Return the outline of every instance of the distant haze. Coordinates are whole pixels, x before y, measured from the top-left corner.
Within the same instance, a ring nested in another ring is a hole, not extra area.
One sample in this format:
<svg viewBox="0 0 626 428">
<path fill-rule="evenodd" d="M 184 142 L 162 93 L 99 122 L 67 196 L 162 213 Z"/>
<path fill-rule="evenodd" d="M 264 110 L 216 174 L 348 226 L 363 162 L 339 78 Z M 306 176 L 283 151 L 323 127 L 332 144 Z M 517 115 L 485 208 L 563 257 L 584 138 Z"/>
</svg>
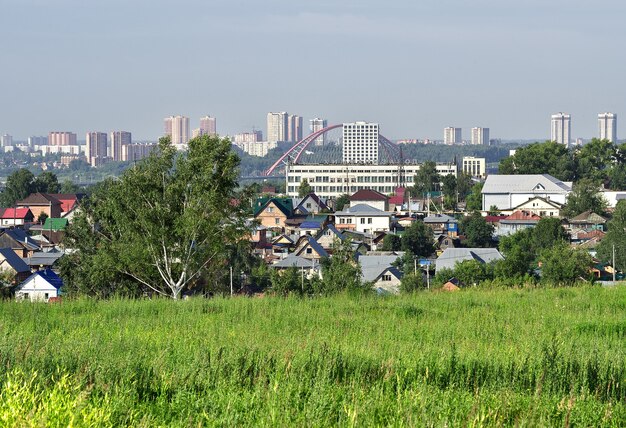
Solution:
<svg viewBox="0 0 626 428">
<path fill-rule="evenodd" d="M 268 0 L 163 1 L 159 0 L 0 0 L 2 27 L 0 35 L 0 131 L 21 139 L 55 130 L 75 131 L 81 140 L 87 130 L 131 130 L 134 139 L 155 139 L 162 134 L 164 116 L 181 114 L 190 117 L 194 129 L 202 115 L 215 116 L 220 135 L 250 130 L 254 126 L 264 132 L 267 111 L 286 111 L 303 116 L 308 131 L 308 119 L 319 116 L 333 123 L 361 120 L 380 122 L 382 133 L 389 138 L 423 138 L 442 139 L 444 126 L 463 127 L 463 139 L 469 139 L 471 126 L 491 127 L 491 138 L 550 138 L 550 114 L 562 111 L 572 114 L 572 138 L 596 136 L 598 112 L 611 111 L 618 114 L 618 137 L 622 136 L 619 125 L 626 116 L 626 91 L 624 46 L 626 2 L 614 0 L 595 2 L 579 0 L 527 0 L 516 2 L 497 0 L 306 1 Z"/>
</svg>

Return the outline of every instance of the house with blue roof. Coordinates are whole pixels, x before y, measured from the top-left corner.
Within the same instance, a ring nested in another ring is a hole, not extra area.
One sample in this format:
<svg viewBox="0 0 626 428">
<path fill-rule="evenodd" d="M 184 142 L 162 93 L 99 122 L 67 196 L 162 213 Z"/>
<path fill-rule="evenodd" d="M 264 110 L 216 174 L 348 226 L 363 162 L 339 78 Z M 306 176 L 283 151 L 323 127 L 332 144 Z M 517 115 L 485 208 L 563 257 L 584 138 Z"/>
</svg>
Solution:
<svg viewBox="0 0 626 428">
<path fill-rule="evenodd" d="M 22 259 L 10 248 L 0 248 L 0 272 L 8 274 L 12 279 L 11 283 L 15 284 L 20 283 L 30 276 L 31 270 L 28 264 Z"/>
<path fill-rule="evenodd" d="M 60 296 L 63 283 L 62 279 L 54 272 L 50 269 L 45 269 L 34 273 L 23 282 L 17 286 L 15 293 L 16 299 L 21 300 L 40 301 L 47 302 L 52 298 L 57 298 Z"/>
<path fill-rule="evenodd" d="M 325 257 L 329 257 L 329 253 L 316 241 L 314 237 L 310 236 L 302 236 L 298 241 L 295 248 L 294 253 L 296 256 L 300 256 L 307 259 L 320 260 Z"/>
</svg>

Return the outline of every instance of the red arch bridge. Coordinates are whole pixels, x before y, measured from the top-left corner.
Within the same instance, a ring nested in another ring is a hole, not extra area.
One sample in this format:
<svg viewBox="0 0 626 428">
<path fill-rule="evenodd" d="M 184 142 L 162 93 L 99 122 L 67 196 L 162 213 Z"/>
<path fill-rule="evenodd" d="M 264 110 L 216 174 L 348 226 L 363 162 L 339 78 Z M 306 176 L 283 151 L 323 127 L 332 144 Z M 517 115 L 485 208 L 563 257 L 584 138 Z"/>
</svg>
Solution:
<svg viewBox="0 0 626 428">
<path fill-rule="evenodd" d="M 279 158 L 270 168 L 263 172 L 263 176 L 269 176 L 273 174 L 276 169 L 288 162 L 298 164 L 303 154 L 308 153 L 307 148 L 319 138 L 329 135 L 334 131 L 343 129 L 343 123 L 326 127 L 309 135 L 296 143 Z M 394 164 L 398 164 L 403 163 L 401 151 L 397 144 L 393 143 L 382 135 L 379 134 L 379 155 L 382 159 L 383 163 Z M 340 161 L 331 163 L 342 163 Z"/>
</svg>

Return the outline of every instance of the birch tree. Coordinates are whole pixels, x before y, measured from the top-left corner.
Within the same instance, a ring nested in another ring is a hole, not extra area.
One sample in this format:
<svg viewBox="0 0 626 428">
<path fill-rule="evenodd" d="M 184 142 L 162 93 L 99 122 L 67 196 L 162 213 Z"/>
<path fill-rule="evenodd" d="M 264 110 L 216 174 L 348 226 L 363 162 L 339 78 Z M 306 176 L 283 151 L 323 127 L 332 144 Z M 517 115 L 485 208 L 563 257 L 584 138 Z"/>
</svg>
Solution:
<svg viewBox="0 0 626 428">
<path fill-rule="evenodd" d="M 231 149 L 230 140 L 207 136 L 203 136 L 190 141 L 187 154 L 178 154 L 168 139 L 162 139 L 156 151 L 148 158 L 125 172 L 119 180 L 113 181 L 94 196 L 75 223 L 83 228 L 69 231 L 69 243 L 79 251 L 65 271 L 71 271 L 72 267 L 80 269 L 80 264 L 93 265 L 93 257 L 110 262 L 113 270 L 123 278 L 132 280 L 156 293 L 178 299 L 183 290 L 193 288 L 212 271 L 228 269 L 228 247 L 237 243 L 245 235 L 244 214 L 236 195 L 239 158 Z M 95 250 L 92 239 L 84 239 L 86 234 L 93 234 L 96 241 Z M 89 249 L 82 245 L 83 241 L 89 243 Z"/>
</svg>

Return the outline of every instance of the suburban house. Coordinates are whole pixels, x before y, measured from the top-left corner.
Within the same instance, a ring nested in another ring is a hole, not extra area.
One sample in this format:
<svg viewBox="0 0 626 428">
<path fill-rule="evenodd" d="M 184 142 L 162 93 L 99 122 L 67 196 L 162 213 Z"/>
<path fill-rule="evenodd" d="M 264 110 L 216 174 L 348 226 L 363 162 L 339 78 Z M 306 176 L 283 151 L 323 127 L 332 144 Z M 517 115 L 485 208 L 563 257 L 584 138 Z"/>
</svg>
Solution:
<svg viewBox="0 0 626 428">
<path fill-rule="evenodd" d="M 0 232 L 0 248 L 10 248 L 22 259 L 30 257 L 36 252 L 40 250 L 40 247 L 37 241 L 32 238 L 22 229 L 17 228 L 15 229 L 7 229 Z"/>
<path fill-rule="evenodd" d="M 324 258 L 329 256 L 328 252 L 316 241 L 314 237 L 306 235 L 300 238 L 296 244 L 293 254 L 300 256 L 306 259 L 311 260 L 316 260 L 318 261 Z"/>
<path fill-rule="evenodd" d="M 41 234 L 45 236 L 48 241 L 51 245 L 55 245 L 60 243 L 65 235 L 65 231 L 69 223 L 67 218 L 54 218 L 48 217 L 45 221 L 41 228 Z"/>
<path fill-rule="evenodd" d="M 315 193 L 309 193 L 299 202 L 295 209 L 298 214 L 317 214 L 322 212 L 326 212 L 330 211 L 326 203 L 319 198 Z"/>
<path fill-rule="evenodd" d="M 329 222 L 329 216 L 326 214 L 311 214 L 306 217 L 302 223 L 301 222 L 298 228 L 298 232 L 301 236 L 306 235 L 315 235 L 321 231 Z"/>
<path fill-rule="evenodd" d="M 5 208 L 1 210 L 0 216 L 1 226 L 6 227 L 23 226 L 26 224 L 33 223 L 35 219 L 32 211 L 28 208 Z"/>
<path fill-rule="evenodd" d="M 33 193 L 24 199 L 16 202 L 16 208 L 30 208 L 35 219 L 38 219 L 43 213 L 48 217 L 58 218 L 61 217 L 62 209 L 62 203 L 52 195 L 46 193 L 36 192 L 38 193 Z"/>
<path fill-rule="evenodd" d="M 327 224 L 315 237 L 316 241 L 328 252 L 332 251 L 333 246 L 337 240 L 342 241 L 345 239 L 342 233 L 332 224 Z"/>
<path fill-rule="evenodd" d="M 286 225 L 286 221 L 294 216 L 294 212 L 293 203 L 291 198 L 259 198 L 256 202 L 254 208 L 254 217 L 261 225 L 273 230 L 284 231 Z"/>
<path fill-rule="evenodd" d="M 505 236 L 513 234 L 520 230 L 533 227 L 541 220 L 541 217 L 528 211 L 515 211 L 514 213 L 499 221 L 499 228 L 494 232 L 498 236 Z"/>
<path fill-rule="evenodd" d="M 372 234 L 378 231 L 390 231 L 391 214 L 368 205 L 364 204 L 357 204 L 341 211 L 335 212 L 335 225 L 338 230 L 348 229 L 367 234 Z"/>
<path fill-rule="evenodd" d="M 586 231 L 597 230 L 604 231 L 607 219 L 602 216 L 590 211 L 586 211 L 573 218 L 570 218 L 568 222 L 572 231 L 578 229 Z"/>
<path fill-rule="evenodd" d="M 0 248 L 0 272 L 9 276 L 12 283 L 20 283 L 30 276 L 31 270 L 27 263 L 15 254 L 13 250 L 9 248 Z"/>
<path fill-rule="evenodd" d="M 436 271 L 437 273 L 443 269 L 454 269 L 456 264 L 467 260 L 475 260 L 484 264 L 493 262 L 504 259 L 501 253 L 495 248 L 447 248 L 437 259 L 435 263 Z"/>
<path fill-rule="evenodd" d="M 483 211 L 488 211 L 493 205 L 499 210 L 510 210 L 530 200 L 538 197 L 564 205 L 568 196 L 572 190 L 572 182 L 563 182 L 547 174 L 535 174 L 531 175 L 489 175 L 484 183 L 482 191 L 482 205 Z"/>
<path fill-rule="evenodd" d="M 308 259 L 294 254 L 290 254 L 290 255 L 283 259 L 278 261 L 270 266 L 278 271 L 283 271 L 291 268 L 295 268 L 304 272 L 308 278 L 314 275 L 319 275 L 320 268 L 320 264 L 316 261 L 312 259 Z"/>
<path fill-rule="evenodd" d="M 47 268 L 52 268 L 60 258 L 64 256 L 64 251 L 56 249 L 52 249 L 48 251 L 41 251 L 33 253 L 31 257 L 23 259 L 24 262 L 33 270 L 39 270 Z"/>
<path fill-rule="evenodd" d="M 390 196 L 388 202 L 390 211 L 398 211 L 402 210 L 405 203 L 406 188 L 402 187 L 397 187 L 394 195 Z"/>
<path fill-rule="evenodd" d="M 400 283 L 403 275 L 398 268 L 392 265 L 402 254 L 369 254 L 359 256 L 358 261 L 361 267 L 363 281 L 373 283 L 373 288 L 381 292 L 386 292 L 395 294 L 399 293 Z"/>
<path fill-rule="evenodd" d="M 458 221 L 453 217 L 443 214 L 435 214 L 425 217 L 423 220 L 424 224 L 428 226 L 432 229 L 435 234 L 446 234 L 452 237 L 456 237 L 458 234 Z"/>
<path fill-rule="evenodd" d="M 516 211 L 526 211 L 541 217 L 559 217 L 561 209 L 563 208 L 563 204 L 558 203 L 554 200 L 547 199 L 542 197 L 534 197 L 509 210 L 502 210 L 502 214 L 507 214 L 509 215 Z"/>
<path fill-rule="evenodd" d="M 59 298 L 63 284 L 63 283 L 60 277 L 50 269 L 45 269 L 47 270 L 38 271 L 34 273 L 23 282 L 17 286 L 15 292 L 16 298 L 20 300 L 41 301 L 47 302 L 52 298 Z"/>
<path fill-rule="evenodd" d="M 358 191 L 349 197 L 350 202 L 350 206 L 362 204 L 368 205 L 382 211 L 389 211 L 389 198 L 385 195 L 381 193 L 374 190 L 368 189 L 363 189 Z"/>
<path fill-rule="evenodd" d="M 85 194 L 79 194 L 48 194 L 57 200 L 61 203 L 61 212 L 60 217 L 69 219 L 70 221 L 76 212 L 79 206 L 79 202 L 84 198 Z"/>
</svg>

